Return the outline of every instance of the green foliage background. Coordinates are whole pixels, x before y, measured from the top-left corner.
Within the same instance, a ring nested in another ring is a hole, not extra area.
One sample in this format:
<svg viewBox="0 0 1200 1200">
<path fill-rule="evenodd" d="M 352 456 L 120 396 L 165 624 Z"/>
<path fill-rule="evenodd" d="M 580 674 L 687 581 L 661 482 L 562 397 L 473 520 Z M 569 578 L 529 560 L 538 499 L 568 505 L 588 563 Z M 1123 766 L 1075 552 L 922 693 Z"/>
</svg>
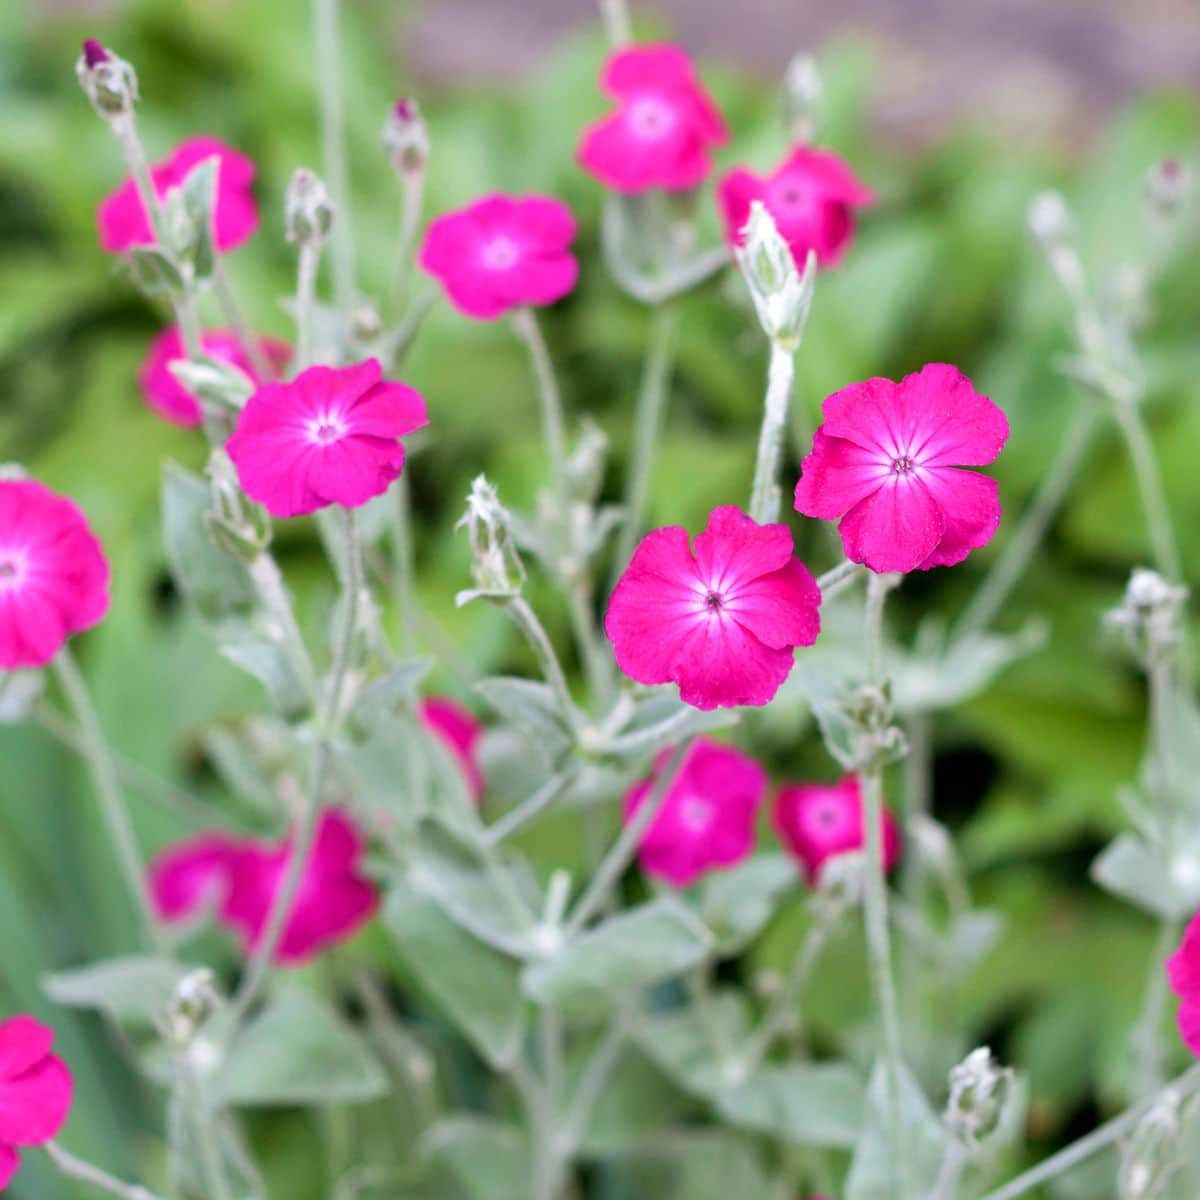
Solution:
<svg viewBox="0 0 1200 1200">
<path fill-rule="evenodd" d="M 122 753 L 245 821 L 247 809 L 222 791 L 196 736 L 207 723 L 262 706 L 253 685 L 222 660 L 170 594 L 159 537 L 158 492 L 163 457 L 200 467 L 202 442 L 159 421 L 142 406 L 133 377 L 158 320 L 95 243 L 94 207 L 122 175 L 114 143 L 75 86 L 71 69 L 81 36 L 97 35 L 138 66 L 142 127 L 152 158 L 191 132 L 214 133 L 258 162 L 264 229 L 231 263 L 262 331 L 289 337 L 293 256 L 282 240 L 282 189 L 294 165 L 319 165 L 307 21 L 292 0 L 207 5 L 145 0 L 100 23 L 30 21 L 17 5 L 0 6 L 4 132 L 0 147 L 0 453 L 81 502 L 104 540 L 115 570 L 112 617 L 80 646 L 110 736 Z M 962 985 L 929 1001 L 1030 1075 L 1034 1140 L 1053 1144 L 1119 1100 L 1153 931 L 1149 920 L 1100 893 L 1086 873 L 1097 849 L 1125 823 L 1115 792 L 1137 774 L 1144 718 L 1141 680 L 1099 624 L 1133 566 L 1149 558 L 1140 510 L 1121 446 L 1107 432 L 1094 447 L 1066 510 L 999 624 L 1014 629 L 1031 613 L 1049 621 L 1049 643 L 936 728 L 936 814 L 956 830 L 980 900 L 1005 912 L 1008 924 L 998 947 Z M 1013 437 L 996 467 L 1007 512 L 1018 513 L 1046 467 L 1078 396 L 1052 367 L 1070 340 L 1064 300 L 1024 233 L 1026 204 L 1041 187 L 1061 185 L 1075 207 L 1085 251 L 1108 275 L 1144 255 L 1143 173 L 1164 154 L 1195 157 L 1199 114 L 1194 97 L 1156 94 L 1138 102 L 1077 162 L 1000 141 L 984 129 L 965 129 L 916 157 L 869 137 L 862 120 L 879 64 L 857 44 L 845 44 L 824 59 L 830 111 L 825 136 L 881 194 L 843 271 L 822 278 L 798 369 L 797 438 L 803 442 L 828 391 L 876 373 L 896 377 L 930 360 L 955 361 L 1008 412 Z M 129 949 L 131 924 L 80 764 L 37 728 L 0 728 L 0 1014 L 23 1009 L 53 1020 L 80 1087 L 65 1143 L 119 1173 L 155 1169 L 157 1104 L 119 1059 L 96 1021 L 49 1008 L 38 987 L 42 973 Z M 582 283 L 546 320 L 570 413 L 592 412 L 613 440 L 610 490 L 617 495 L 648 315 L 618 292 L 598 261 L 599 189 L 572 164 L 577 131 L 602 108 L 593 81 L 604 48 L 598 32 L 567 44 L 516 92 L 467 87 L 423 98 L 433 140 L 427 212 L 440 211 L 490 189 L 551 191 L 568 201 L 581 220 Z M 471 477 L 484 469 L 512 504 L 528 503 L 542 475 L 535 402 L 523 351 L 505 324 L 474 324 L 437 305 L 404 374 L 428 398 L 432 431 L 413 463 L 421 598 L 445 634 L 479 670 L 523 669 L 522 653 L 495 614 L 452 607 L 467 572 L 466 540 L 452 531 Z M 654 481 L 651 521 L 699 527 L 713 502 L 737 502 L 748 491 L 766 359 L 751 316 L 732 277 L 687 301 L 665 447 Z M 1200 569 L 1199 278 L 1192 235 L 1159 280 L 1144 338 L 1149 411 L 1190 578 Z M 348 6 L 346 83 L 360 285 L 386 287 L 399 202 L 377 138 L 389 101 L 412 85 L 383 48 L 401 26 L 396 6 L 378 0 Z M 707 73 L 736 137 L 722 158 L 768 166 L 785 148 L 779 105 L 771 86 L 714 66 Z M 278 1196 L 316 1197 L 324 1172 L 305 1116 L 277 1114 L 254 1125 Z M 867 1014 L 861 948 L 849 939 L 824 964 L 809 1003 L 815 1034 Z M 962 567 L 909 581 L 895 607 L 907 628 L 927 609 L 955 613 L 996 547 Z M 801 717 L 763 731 L 761 747 L 779 778 L 835 773 Z M 281 527 L 282 554 L 316 622 L 333 598 L 307 525 Z M 139 832 L 151 848 L 196 826 L 195 818 L 135 800 Z M 33 1153 L 12 1195 L 50 1200 L 67 1194 Z M 784 963 L 797 933 L 786 913 L 755 952 L 758 967 Z M 821 529 L 800 529 L 800 550 L 817 570 L 836 561 Z M 546 865 L 578 857 L 550 831 L 537 850 Z M 442 655 L 437 685 L 463 693 L 452 658 Z M 717 233 L 706 197 L 705 235 Z"/>
</svg>

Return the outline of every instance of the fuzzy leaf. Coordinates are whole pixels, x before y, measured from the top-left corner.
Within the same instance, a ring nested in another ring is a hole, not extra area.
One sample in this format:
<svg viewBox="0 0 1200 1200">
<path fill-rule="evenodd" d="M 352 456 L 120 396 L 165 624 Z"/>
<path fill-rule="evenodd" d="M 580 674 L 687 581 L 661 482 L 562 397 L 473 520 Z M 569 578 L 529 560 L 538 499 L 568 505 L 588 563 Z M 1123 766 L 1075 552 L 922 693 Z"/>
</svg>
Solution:
<svg viewBox="0 0 1200 1200">
<path fill-rule="evenodd" d="M 762 1068 L 754 1077 L 739 1085 L 720 1091 L 715 1098 L 718 1111 L 733 1124 L 802 1145 L 838 1147 L 853 1147 L 859 1138 L 863 1124 L 864 1090 L 855 1073 L 848 1066 L 795 1063 Z"/>
<path fill-rule="evenodd" d="M 43 978 L 43 987 L 48 997 L 56 1003 L 69 1007 L 100 1010 L 115 1019 L 152 1024 L 166 1007 L 179 984 L 194 968 L 160 958 L 144 957 L 121 957 L 102 961 L 80 968 L 54 973 Z"/>
</svg>

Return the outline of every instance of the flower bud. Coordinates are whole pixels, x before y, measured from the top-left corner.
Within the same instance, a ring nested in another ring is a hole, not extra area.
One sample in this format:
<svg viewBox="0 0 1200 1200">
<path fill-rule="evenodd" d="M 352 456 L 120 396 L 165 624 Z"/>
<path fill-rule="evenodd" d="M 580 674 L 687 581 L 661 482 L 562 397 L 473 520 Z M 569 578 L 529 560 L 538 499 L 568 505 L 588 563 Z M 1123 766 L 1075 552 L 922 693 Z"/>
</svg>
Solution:
<svg viewBox="0 0 1200 1200">
<path fill-rule="evenodd" d="M 213 973 L 207 967 L 191 972 L 181 980 L 167 1005 L 166 1014 L 166 1030 L 173 1044 L 182 1048 L 190 1045 L 198 1032 L 219 1005 L 220 999 L 215 989 Z"/>
<path fill-rule="evenodd" d="M 784 82 L 786 113 L 789 131 L 794 142 L 806 144 L 813 140 L 822 122 L 824 94 L 823 85 L 815 57 L 801 52 L 793 57 L 786 70 Z"/>
<path fill-rule="evenodd" d="M 1187 588 L 1170 585 L 1157 571 L 1137 567 L 1132 573 L 1121 605 L 1106 614 L 1105 621 L 1109 627 L 1122 631 L 1132 648 L 1147 661 L 1155 659 L 1164 650 L 1176 644 L 1181 636 L 1182 611 L 1188 595 Z"/>
<path fill-rule="evenodd" d="M 1189 167 L 1178 158 L 1168 157 L 1147 171 L 1146 182 L 1147 199 L 1152 219 L 1165 224 L 1175 217 L 1187 199 L 1192 187 L 1193 175 Z"/>
<path fill-rule="evenodd" d="M 293 173 L 285 197 L 285 229 L 287 241 L 295 244 L 320 246 L 328 235 L 334 219 L 334 209 L 323 181 L 312 171 L 300 167 Z"/>
<path fill-rule="evenodd" d="M 472 550 L 472 572 L 477 588 L 459 593 L 455 600 L 459 606 L 475 598 L 486 597 L 517 597 L 525 577 L 525 571 L 513 538 L 511 514 L 499 501 L 495 487 L 481 474 L 473 482 L 471 492 L 468 496 L 466 511 L 456 527 L 466 527 Z"/>
<path fill-rule="evenodd" d="M 86 39 L 75 67 L 78 81 L 98 114 L 108 119 L 129 114 L 138 97 L 137 77 L 131 65 L 111 52 L 95 39 Z"/>
<path fill-rule="evenodd" d="M 1140 1122 L 1124 1149 L 1118 1177 L 1118 1193 L 1120 1200 L 1150 1200 L 1161 1193 L 1179 1165 L 1180 1097 L 1174 1090 L 1168 1090 Z"/>
<path fill-rule="evenodd" d="M 403 98 L 395 103 L 386 122 L 383 133 L 383 143 L 394 169 L 401 175 L 418 175 L 424 171 L 430 151 L 428 129 L 415 100 Z"/>
<path fill-rule="evenodd" d="M 1005 1107 L 1013 1091 L 1014 1076 L 1011 1069 L 999 1065 L 988 1047 L 978 1047 L 949 1072 L 950 1094 L 945 1112 L 945 1122 L 952 1132 L 967 1146 L 974 1147 L 996 1129 L 1001 1122 Z"/>
<path fill-rule="evenodd" d="M 793 352 L 799 344 L 811 304 L 816 272 L 816 256 L 810 251 L 803 275 L 798 274 L 790 248 L 780 234 L 771 215 L 760 201 L 753 201 L 749 219 L 743 231 L 744 243 L 735 249 L 737 260 L 749 287 L 762 328 L 773 341 Z"/>
<path fill-rule="evenodd" d="M 1074 244 L 1074 224 L 1064 197 L 1056 191 L 1046 191 L 1036 195 L 1029 207 L 1028 216 L 1029 227 L 1035 239 L 1046 252 L 1065 244 Z"/>
</svg>

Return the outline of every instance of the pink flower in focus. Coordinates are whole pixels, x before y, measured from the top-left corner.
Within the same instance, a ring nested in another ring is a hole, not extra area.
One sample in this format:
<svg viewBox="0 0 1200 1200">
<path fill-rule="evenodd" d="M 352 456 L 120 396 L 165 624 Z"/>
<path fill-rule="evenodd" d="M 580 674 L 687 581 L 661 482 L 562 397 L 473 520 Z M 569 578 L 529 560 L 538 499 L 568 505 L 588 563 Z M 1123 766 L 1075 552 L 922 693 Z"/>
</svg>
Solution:
<svg viewBox="0 0 1200 1200">
<path fill-rule="evenodd" d="M 830 520 L 840 518 L 839 530 L 847 557 L 881 574 L 956 564 L 992 538 L 1002 516 L 994 478 L 958 467 L 987 465 L 997 457 L 1010 431 L 1004 414 L 991 400 L 976 393 L 970 381 L 953 366 L 932 363 L 898 383 L 877 377 L 841 390 L 823 401 L 824 423 L 815 433 L 812 452 L 802 462 L 802 476 L 795 489 L 795 508 L 807 516 Z"/>
<path fill-rule="evenodd" d="M 199 399 L 179 382 L 170 370 L 170 364 L 187 358 L 180 331 L 176 325 L 161 331 L 152 341 L 147 356 L 138 372 L 138 383 L 148 406 L 169 422 L 184 427 L 200 426 L 203 415 Z M 260 378 L 234 331 L 220 330 L 204 333 L 201 338 L 202 351 L 211 358 L 230 364 L 244 373 L 255 384 L 267 383 L 279 378 L 291 357 L 292 349 L 287 343 L 271 338 L 260 338 L 259 346 L 272 367 L 271 379 Z"/>
<path fill-rule="evenodd" d="M 767 785 L 766 773 L 760 765 L 739 750 L 699 737 L 687 754 L 658 811 L 641 839 L 638 859 L 646 872 L 679 888 L 686 888 L 711 869 L 733 867 L 751 853 L 755 838 L 755 817 Z M 624 797 L 624 821 L 628 824 L 647 798 L 672 755 L 669 748 L 658 755 L 651 777 L 634 785 Z"/>
<path fill-rule="evenodd" d="M 855 232 L 853 209 L 873 203 L 874 193 L 858 181 L 846 163 L 833 152 L 799 146 L 772 173 L 764 177 L 740 167 L 727 172 L 717 185 L 717 203 L 725 225 L 726 239 L 731 245 L 741 245 L 753 200 L 761 201 L 772 217 L 781 236 L 787 242 L 798 267 L 803 269 L 809 250 L 815 251 L 820 267 L 837 267 Z"/>
<path fill-rule="evenodd" d="M 417 391 L 402 383 L 383 381 L 379 361 L 372 359 L 344 368 L 310 367 L 289 383 L 261 385 L 249 399 L 225 448 L 235 464 L 243 490 L 276 517 L 302 516 L 332 504 L 356 508 L 387 489 L 402 471 L 405 450 L 398 439 L 427 424 L 425 403 Z"/>
<path fill-rule="evenodd" d="M 55 656 L 70 635 L 92 627 L 104 617 L 109 607 L 109 568 L 100 544 L 77 505 L 33 480 L 0 480 L 0 670 L 43 667 Z"/>
<path fill-rule="evenodd" d="M 247 957 L 255 950 L 264 934 L 276 895 L 284 882 L 291 856 L 291 837 L 279 844 L 206 833 L 171 848 L 157 856 L 150 869 L 151 892 L 159 915 L 166 921 L 182 921 L 210 905 L 216 908 L 220 921 L 240 934 Z M 280 965 L 295 965 L 307 961 L 328 945 L 347 939 L 375 914 L 379 900 L 377 887 L 359 871 L 366 843 L 348 814 L 328 808 L 321 813 L 305 868 L 274 960 Z"/>
<path fill-rule="evenodd" d="M 687 54 L 678 46 L 664 44 L 641 46 L 614 51 L 605 62 L 600 78 L 601 88 L 617 102 L 617 109 L 585 130 L 577 151 L 577 162 L 601 182 L 619 193 L 633 194 L 656 188 L 682 192 L 700 185 L 711 171 L 710 149 L 725 144 L 728 134 L 720 113 L 696 76 Z"/>
<path fill-rule="evenodd" d="M 428 228 L 418 259 L 422 268 L 440 281 L 453 305 L 469 317 L 491 320 L 522 305 L 549 305 L 572 291 L 578 276 L 578 263 L 569 248 L 576 234 L 576 223 L 567 206 L 554 198 L 534 195 L 519 197 L 495 193 L 435 219 Z"/>
<path fill-rule="evenodd" d="M 430 697 L 421 702 L 419 713 L 424 724 L 446 744 L 459 764 L 466 778 L 471 795 L 477 803 L 484 795 L 485 783 L 476 753 L 477 744 L 483 732 L 483 727 L 465 707 L 450 699 L 442 697 Z"/>
<path fill-rule="evenodd" d="M 1166 968 L 1171 989 L 1182 1001 L 1177 1014 L 1177 1024 L 1182 1039 L 1189 1050 L 1200 1058 L 1200 914 L 1196 914 L 1186 927 L 1181 944 L 1172 956 L 1167 960 Z"/>
<path fill-rule="evenodd" d="M 215 245 L 218 252 L 227 252 L 247 241 L 257 229 L 260 218 L 251 188 L 256 171 L 251 160 L 215 138 L 200 135 L 182 142 L 168 159 L 151 167 L 151 176 L 156 195 L 162 200 L 171 189 L 181 185 L 194 167 L 214 156 L 219 159 L 216 200 L 213 212 Z M 152 245 L 155 240 L 150 221 L 132 178 L 128 178 L 100 204 L 97 212 L 101 249 L 111 253 L 123 253 L 137 246 Z"/>
<path fill-rule="evenodd" d="M 865 834 L 861 793 L 858 777 L 852 773 L 835 785 L 801 784 L 782 787 L 774 803 L 773 822 L 778 835 L 791 854 L 804 866 L 810 885 L 817 886 L 824 863 L 831 858 L 863 847 Z M 883 856 L 886 870 L 890 870 L 897 860 L 900 852 L 899 831 L 893 815 L 886 807 L 882 815 Z"/>
<path fill-rule="evenodd" d="M 652 532 L 641 541 L 611 598 L 605 624 L 620 668 L 633 679 L 644 684 L 678 683 L 682 701 L 701 709 L 768 704 L 792 668 L 794 647 L 811 645 L 818 637 L 820 592 L 808 569 L 793 554 L 792 532 L 783 524 L 759 525 L 733 505 L 713 509 L 705 532 L 696 537 L 694 554 L 684 527 L 667 527 Z"/>
<path fill-rule="evenodd" d="M 26 1014 L 0 1022 L 0 1192 L 10 1183 L 20 1166 L 18 1147 L 40 1145 L 54 1138 L 66 1121 L 72 1103 L 73 1083 L 71 1073 L 63 1061 L 51 1052 L 55 1032 Z"/>
</svg>

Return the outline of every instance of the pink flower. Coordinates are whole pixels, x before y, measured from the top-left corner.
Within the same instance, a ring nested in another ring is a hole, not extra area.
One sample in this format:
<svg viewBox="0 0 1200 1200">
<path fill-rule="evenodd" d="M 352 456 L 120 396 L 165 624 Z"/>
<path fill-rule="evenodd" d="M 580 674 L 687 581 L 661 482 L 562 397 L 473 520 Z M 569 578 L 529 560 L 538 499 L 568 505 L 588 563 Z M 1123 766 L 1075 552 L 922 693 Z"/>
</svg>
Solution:
<svg viewBox="0 0 1200 1200">
<path fill-rule="evenodd" d="M 51 1052 L 55 1032 L 26 1014 L 0 1022 L 0 1192 L 10 1183 L 20 1166 L 18 1147 L 44 1144 L 54 1138 L 66 1121 L 72 1103 L 73 1083 L 71 1073 L 63 1061 Z"/>
<path fill-rule="evenodd" d="M 859 778 L 852 773 L 835 785 L 803 784 L 786 786 L 780 789 L 774 806 L 773 821 L 778 835 L 788 850 L 804 866 L 810 885 L 817 886 L 824 863 L 832 857 L 863 848 L 865 835 Z M 882 817 L 883 850 L 885 870 L 890 870 L 898 859 L 900 848 L 899 832 L 893 814 L 885 807 Z"/>
<path fill-rule="evenodd" d="M 1167 962 L 1166 968 L 1171 989 L 1182 1001 L 1177 1014 L 1177 1024 L 1182 1040 L 1193 1054 L 1200 1058 L 1200 914 L 1196 914 L 1186 927 L 1181 944 Z"/>
<path fill-rule="evenodd" d="M 639 858 L 644 871 L 679 888 L 688 887 L 709 870 L 737 865 L 752 852 L 755 838 L 755 818 L 767 784 L 764 768 L 739 750 L 699 737 L 687 754 L 658 811 L 640 841 Z M 651 777 L 634 785 L 624 797 L 624 821 L 628 824 L 647 798 L 673 753 L 668 748 L 658 755 Z"/>
<path fill-rule="evenodd" d="M 483 732 L 483 727 L 465 707 L 450 699 L 442 697 L 431 697 L 422 701 L 419 712 L 423 723 L 446 744 L 459 764 L 466 778 L 472 796 L 477 802 L 483 797 L 485 782 L 476 752 L 478 742 Z"/>
<path fill-rule="evenodd" d="M 726 239 L 732 245 L 741 245 L 753 200 L 762 201 L 792 253 L 798 267 L 802 270 L 809 250 L 815 251 L 820 267 L 838 266 L 856 231 L 852 209 L 873 203 L 874 193 L 858 181 L 848 166 L 834 152 L 799 146 L 770 174 L 763 178 L 740 166 L 724 175 L 717 186 L 717 203 L 725 225 Z"/>
<path fill-rule="evenodd" d="M 291 856 L 291 837 L 278 844 L 206 833 L 169 849 L 154 860 L 150 872 L 151 893 L 160 916 L 166 921 L 181 921 L 209 906 L 215 907 L 221 922 L 240 934 L 247 957 L 256 949 L 266 929 L 276 895 L 284 882 Z M 321 813 L 308 859 L 274 960 L 283 966 L 305 963 L 328 945 L 347 939 L 375 914 L 379 900 L 377 887 L 359 870 L 367 846 L 350 816 L 338 810 L 328 808 Z"/>
<path fill-rule="evenodd" d="M 879 377 L 845 388 L 823 401 L 824 423 L 815 433 L 812 452 L 805 458 L 795 493 L 795 509 L 809 517 L 840 520 L 839 529 L 847 557 L 881 574 L 956 564 L 994 535 L 1002 514 L 994 478 L 957 468 L 992 463 L 1007 440 L 1009 428 L 1003 412 L 989 399 L 976 393 L 969 380 L 951 365 L 932 364 L 896 383 Z"/>
<path fill-rule="evenodd" d="M 794 647 L 811 645 L 818 637 L 820 593 L 809 571 L 793 554 L 792 534 L 784 524 L 759 525 L 733 505 L 712 509 L 706 531 L 696 537 L 694 554 L 684 527 L 669 527 L 653 531 L 642 540 L 614 592 L 606 615 L 606 629 L 622 671 L 642 684 L 678 683 L 682 700 L 700 709 L 768 704 L 792 668 Z"/>
<path fill-rule="evenodd" d="M 171 326 L 161 331 L 152 341 L 146 358 L 138 372 L 138 382 L 148 406 L 169 422 L 185 427 L 196 427 L 201 423 L 203 414 L 199 399 L 179 382 L 169 369 L 171 363 L 187 359 L 179 327 Z M 243 349 L 236 334 L 228 329 L 204 333 L 201 338 L 202 351 L 211 358 L 230 364 L 246 374 L 253 383 L 260 384 L 279 378 L 291 357 L 292 349 L 287 343 L 271 338 L 260 338 L 259 344 L 272 369 L 271 380 L 261 378 Z"/>
<path fill-rule="evenodd" d="M 215 138 L 200 135 L 182 142 L 167 160 L 152 166 L 150 173 L 155 192 L 161 201 L 171 189 L 181 185 L 193 168 L 215 155 L 219 160 L 216 201 L 213 212 L 215 247 L 221 253 L 235 249 L 249 239 L 258 228 L 259 216 L 251 188 L 256 171 L 251 160 Z M 152 245 L 156 239 L 133 178 L 128 178 L 100 204 L 97 212 L 101 249 L 111 253 L 123 253 L 137 246 Z"/>
<path fill-rule="evenodd" d="M 109 569 L 100 544 L 77 505 L 33 480 L 0 480 L 0 670 L 43 667 L 55 656 L 69 636 L 98 624 L 109 607 Z"/>
<path fill-rule="evenodd" d="M 524 305 L 548 305 L 572 291 L 578 276 L 578 263 L 569 248 L 576 234 L 576 223 L 567 206 L 554 198 L 535 195 L 519 197 L 493 193 L 464 208 L 439 216 L 429 226 L 418 258 L 422 268 L 440 281 L 454 307 L 469 316 L 487 321 Z"/>
<path fill-rule="evenodd" d="M 341 368 L 318 366 L 307 369 L 289 383 L 261 385 L 249 399 L 225 448 L 236 466 L 242 489 L 277 518 L 304 515 L 333 504 L 356 508 L 385 491 L 401 472 L 405 452 L 399 438 L 427 424 L 425 403 L 419 393 L 401 382 L 381 381 L 382 369 L 377 359 Z"/>
<path fill-rule="evenodd" d="M 617 110 L 585 129 L 576 155 L 580 165 L 605 185 L 621 193 L 633 194 L 656 188 L 682 192 L 700 185 L 711 170 L 710 148 L 725 144 L 728 134 L 720 113 L 696 76 L 687 54 L 677 46 L 664 44 L 633 47 L 612 52 L 600 75 L 600 87 L 617 102 Z"/>
</svg>

